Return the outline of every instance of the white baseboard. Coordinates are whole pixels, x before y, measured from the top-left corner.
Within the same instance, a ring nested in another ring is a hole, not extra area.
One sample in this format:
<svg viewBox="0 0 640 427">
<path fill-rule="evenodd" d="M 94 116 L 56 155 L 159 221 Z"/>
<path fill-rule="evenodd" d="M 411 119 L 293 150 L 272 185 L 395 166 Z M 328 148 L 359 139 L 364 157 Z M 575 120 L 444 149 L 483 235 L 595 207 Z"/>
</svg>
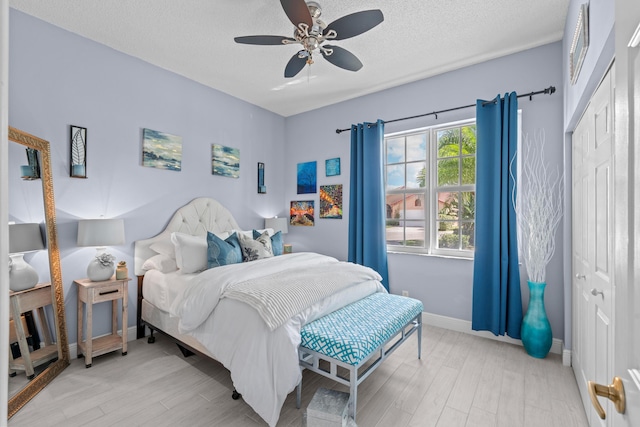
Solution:
<svg viewBox="0 0 640 427">
<path fill-rule="evenodd" d="M 423 312 L 423 316 L 422 316 L 424 324 L 438 327 L 459 332 L 467 333 L 473 335 L 522 346 L 521 340 L 511 338 L 507 336 L 497 336 L 490 332 L 486 331 L 476 331 L 472 329 L 470 321 L 463 320 L 435 314 Z M 563 355 L 563 364 L 565 364 L 565 353 L 569 351 L 569 362 L 570 360 L 570 350 L 563 350 L 563 340 L 553 338 L 552 345 L 550 351 L 551 353 Z"/>
<path fill-rule="evenodd" d="M 137 326 L 133 326 L 128 328 L 127 333 L 128 331 L 127 342 L 136 340 Z M 76 342 L 69 345 L 70 359 L 73 360 L 77 358 L 77 342 Z M 118 333 L 122 333 L 121 329 L 120 331 L 119 329 Z M 95 337 L 93 339 L 101 337 L 99 336 Z M 106 336 L 107 334 L 103 335 Z"/>
<path fill-rule="evenodd" d="M 563 347 L 562 356 L 562 361 L 564 366 L 572 366 L 572 354 L 571 350 L 564 348 Z"/>
</svg>

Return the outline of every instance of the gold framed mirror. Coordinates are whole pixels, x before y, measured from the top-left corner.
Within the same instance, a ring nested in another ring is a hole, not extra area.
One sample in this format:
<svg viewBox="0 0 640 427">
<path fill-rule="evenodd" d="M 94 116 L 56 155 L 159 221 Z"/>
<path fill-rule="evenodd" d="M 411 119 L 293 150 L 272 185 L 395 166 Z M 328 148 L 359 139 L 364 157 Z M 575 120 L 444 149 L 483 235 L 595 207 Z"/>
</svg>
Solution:
<svg viewBox="0 0 640 427">
<path fill-rule="evenodd" d="M 54 322 L 55 342 L 58 354 L 57 359 L 47 365 L 31 379 L 18 391 L 8 398 L 8 418 L 10 418 L 70 364 L 70 358 L 67 337 L 60 255 L 57 238 L 56 215 L 51 164 L 51 158 L 49 142 L 9 126 L 8 139 L 29 148 L 37 150 L 40 158 L 40 167 L 46 235 L 52 297 L 52 307 Z M 9 321 L 8 317 L 3 321 Z"/>
</svg>

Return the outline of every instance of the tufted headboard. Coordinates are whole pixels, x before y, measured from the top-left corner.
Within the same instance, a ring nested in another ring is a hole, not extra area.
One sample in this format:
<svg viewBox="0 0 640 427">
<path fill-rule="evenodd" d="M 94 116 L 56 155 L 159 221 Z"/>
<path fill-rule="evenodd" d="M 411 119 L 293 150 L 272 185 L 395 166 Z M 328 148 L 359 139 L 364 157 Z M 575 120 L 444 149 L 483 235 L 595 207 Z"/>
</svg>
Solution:
<svg viewBox="0 0 640 427">
<path fill-rule="evenodd" d="M 158 253 L 149 248 L 152 243 L 166 239 L 170 239 L 171 232 L 180 232 L 191 235 L 204 235 L 209 231 L 215 233 L 240 229 L 236 221 L 230 212 L 216 200 L 209 198 L 196 198 L 186 205 L 178 209 L 169 222 L 166 228 L 156 236 L 149 239 L 135 241 L 134 252 L 134 269 L 136 277 L 144 275 L 145 271 L 142 266 L 147 259 Z"/>
</svg>

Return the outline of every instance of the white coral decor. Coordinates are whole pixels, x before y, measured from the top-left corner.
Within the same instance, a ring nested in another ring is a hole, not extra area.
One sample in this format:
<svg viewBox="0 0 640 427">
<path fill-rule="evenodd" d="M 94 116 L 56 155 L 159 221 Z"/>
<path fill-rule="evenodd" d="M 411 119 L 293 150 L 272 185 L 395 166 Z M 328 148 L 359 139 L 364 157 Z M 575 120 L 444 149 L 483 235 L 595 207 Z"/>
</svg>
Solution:
<svg viewBox="0 0 640 427">
<path fill-rule="evenodd" d="M 110 266 L 114 262 L 115 258 L 114 256 L 108 253 L 103 253 L 101 254 L 96 256 L 96 258 L 100 263 L 101 264 L 106 267 Z"/>
<path fill-rule="evenodd" d="M 513 200 L 517 218 L 518 232 L 518 239 L 523 262 L 526 268 L 530 282 L 546 282 L 546 267 L 555 252 L 555 235 L 563 213 L 563 189 L 564 179 L 557 167 L 555 171 L 550 171 L 543 157 L 545 142 L 545 136 L 544 131 L 537 131 L 532 142 L 526 134 L 522 145 L 523 155 L 521 166 L 520 181 L 517 186 L 517 202 Z M 512 198 L 515 199 L 515 193 Z"/>
</svg>

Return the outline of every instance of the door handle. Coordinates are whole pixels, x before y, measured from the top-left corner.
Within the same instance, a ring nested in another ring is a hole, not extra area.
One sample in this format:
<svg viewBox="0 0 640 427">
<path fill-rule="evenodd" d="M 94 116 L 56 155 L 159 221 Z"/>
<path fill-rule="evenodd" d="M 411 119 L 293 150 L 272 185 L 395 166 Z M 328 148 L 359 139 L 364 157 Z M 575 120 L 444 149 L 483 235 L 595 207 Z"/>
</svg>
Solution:
<svg viewBox="0 0 640 427">
<path fill-rule="evenodd" d="M 596 383 L 592 381 L 588 381 L 588 389 L 592 405 L 593 405 L 600 418 L 604 420 L 606 418 L 606 414 L 599 402 L 597 396 L 605 397 L 611 400 L 614 404 L 617 411 L 621 414 L 625 412 L 625 395 L 623 383 L 621 377 L 614 377 L 612 384 L 607 386 Z"/>
<path fill-rule="evenodd" d="M 575 274 L 576 279 L 582 279 L 582 280 L 586 279 L 586 275 Z"/>
<path fill-rule="evenodd" d="M 594 288 L 590 291 L 593 296 L 601 295 L 602 297 L 603 298 L 604 298 L 604 294 L 603 291 L 599 291 L 595 288 Z"/>
</svg>

